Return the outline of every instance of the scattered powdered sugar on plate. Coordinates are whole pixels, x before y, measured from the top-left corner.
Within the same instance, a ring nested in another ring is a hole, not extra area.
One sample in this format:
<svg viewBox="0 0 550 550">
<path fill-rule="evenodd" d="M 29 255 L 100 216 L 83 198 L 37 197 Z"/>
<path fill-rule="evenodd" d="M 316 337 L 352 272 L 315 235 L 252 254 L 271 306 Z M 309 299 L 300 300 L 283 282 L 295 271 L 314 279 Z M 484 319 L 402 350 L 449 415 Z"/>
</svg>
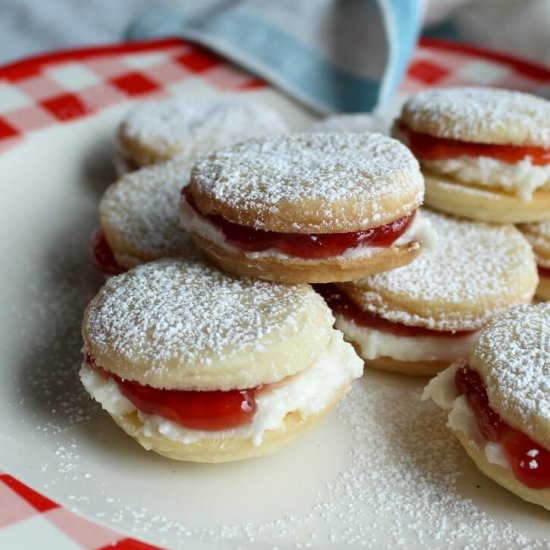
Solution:
<svg viewBox="0 0 550 550">
<path fill-rule="evenodd" d="M 192 161 L 178 160 L 144 168 L 127 174 L 107 190 L 100 203 L 100 221 L 115 233 L 116 240 L 125 246 L 125 251 L 143 261 L 177 255 L 188 257 L 197 257 L 199 253 L 188 233 L 179 227 L 179 201 L 181 189 L 188 184 Z"/>
<path fill-rule="evenodd" d="M 438 236 L 437 243 L 408 265 L 368 277 L 363 280 L 339 285 L 366 309 L 394 322 L 440 330 L 471 330 L 481 328 L 496 314 L 518 303 L 529 301 L 533 295 L 536 268 L 529 245 L 520 232 L 511 226 L 499 226 L 459 219 L 423 209 L 421 214 L 429 219 Z M 524 276 L 529 270 L 532 274 L 533 285 L 526 285 Z"/>
<path fill-rule="evenodd" d="M 423 383 L 374 372 L 358 382 L 338 407 L 340 431 L 349 430 L 352 438 L 347 460 L 336 475 L 319 483 L 319 495 L 304 512 L 278 515 L 263 521 L 221 522 L 215 527 L 198 527 L 182 516 L 160 513 L 154 498 L 149 498 L 147 505 L 135 504 L 136 494 L 151 489 L 168 470 L 174 472 L 163 496 L 180 499 L 184 486 L 179 478 L 186 475 L 203 478 L 199 486 L 212 489 L 208 482 L 212 475 L 222 476 L 231 487 L 235 471 L 231 465 L 200 468 L 151 456 L 128 439 L 86 394 L 77 377 L 81 359 L 79 325 L 83 308 L 100 281 L 87 263 L 84 232 L 77 244 L 79 249 L 76 259 L 70 239 L 62 252 L 57 252 L 50 271 L 29 266 L 22 271 L 30 280 L 28 290 L 34 297 L 31 308 L 17 313 L 26 328 L 29 346 L 21 351 L 23 367 L 19 377 L 19 402 L 14 402 L 11 416 L 24 437 L 38 440 L 43 450 L 32 461 L 42 477 L 44 494 L 60 499 L 65 506 L 125 532 L 171 548 L 208 547 L 236 548 L 262 544 L 272 548 L 282 547 L 427 548 L 548 548 L 549 540 L 533 539 L 515 530 L 511 524 L 494 519 L 462 494 L 463 468 L 460 461 L 465 454 L 445 426 L 445 416 L 433 403 L 419 401 Z M 542 522 L 535 508 L 528 508 L 530 522 Z M 260 509 L 272 496 L 263 492 L 256 501 Z M 525 503 L 511 497 L 510 508 L 524 509 Z M 262 475 L 270 476 L 269 459 L 265 459 Z M 488 479 L 477 492 L 481 493 L 493 485 Z M 185 491 L 186 500 L 205 497 Z M 496 489 L 498 498 L 508 496 L 504 490 Z M 338 432 L 329 445 L 340 442 Z M 295 463 L 287 463 L 286 468 L 297 468 Z M 120 487 L 133 487 L 127 493 Z M 236 507 L 238 500 L 227 504 Z"/>
<path fill-rule="evenodd" d="M 521 92 L 494 88 L 460 87 L 423 90 L 410 97 L 405 104 L 403 110 L 403 118 L 413 129 L 443 137 L 482 143 L 508 143 L 546 147 L 550 147 L 550 102 L 541 97 Z"/>
<path fill-rule="evenodd" d="M 424 185 L 417 161 L 409 150 L 398 141 L 378 133 L 302 133 L 288 136 L 256 139 L 219 150 L 198 160 L 192 172 L 192 183 L 197 189 L 217 202 L 239 211 L 255 213 L 254 227 L 268 230 L 262 217 L 264 209 L 275 215 L 292 204 L 299 204 L 304 211 L 311 209 L 322 219 L 325 226 L 333 228 L 349 210 L 354 219 L 361 216 L 365 227 L 390 212 L 394 216 L 410 212 L 422 202 Z M 340 208 L 338 217 L 333 213 L 334 208 Z"/>
</svg>

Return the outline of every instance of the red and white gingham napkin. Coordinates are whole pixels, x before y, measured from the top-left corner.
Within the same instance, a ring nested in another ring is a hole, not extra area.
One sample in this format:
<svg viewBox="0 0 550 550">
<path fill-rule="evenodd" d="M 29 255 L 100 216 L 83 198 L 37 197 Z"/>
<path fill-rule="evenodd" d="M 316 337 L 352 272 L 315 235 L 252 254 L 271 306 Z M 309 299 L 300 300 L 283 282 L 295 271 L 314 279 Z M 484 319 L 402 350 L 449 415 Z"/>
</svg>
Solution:
<svg viewBox="0 0 550 550">
<path fill-rule="evenodd" d="M 13 550 L 47 547 L 58 550 L 97 550 L 101 549 L 134 550 L 156 550 L 157 547 L 133 539 L 79 516 L 30 488 L 14 477 L 0 471 L 0 549 Z"/>
</svg>

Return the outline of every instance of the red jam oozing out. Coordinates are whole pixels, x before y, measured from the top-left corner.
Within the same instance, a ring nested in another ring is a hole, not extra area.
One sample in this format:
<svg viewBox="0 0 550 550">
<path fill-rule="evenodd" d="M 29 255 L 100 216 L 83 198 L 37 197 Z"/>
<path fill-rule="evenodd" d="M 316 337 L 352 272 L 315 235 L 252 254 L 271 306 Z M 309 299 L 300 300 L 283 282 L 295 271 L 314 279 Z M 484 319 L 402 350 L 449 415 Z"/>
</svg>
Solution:
<svg viewBox="0 0 550 550">
<path fill-rule="evenodd" d="M 98 228 L 92 235 L 90 244 L 91 248 L 92 261 L 97 269 L 105 275 L 117 275 L 126 271 L 125 267 L 120 266 L 116 260 L 113 252 L 101 228 Z"/>
<path fill-rule="evenodd" d="M 538 266 L 538 273 L 540 277 L 549 278 L 550 278 L 550 268 L 546 268 L 541 266 Z"/>
<path fill-rule="evenodd" d="M 474 143 L 451 139 L 434 137 L 427 134 L 414 131 L 404 123 L 399 123 L 399 131 L 406 135 L 409 148 L 417 157 L 427 160 L 439 160 L 453 158 L 460 156 L 477 156 L 490 157 L 506 163 L 515 163 L 527 158 L 531 159 L 531 164 L 542 166 L 550 164 L 550 149 L 535 146 L 498 145 Z"/>
<path fill-rule="evenodd" d="M 157 415 L 180 424 L 189 429 L 212 431 L 225 430 L 239 427 L 250 423 L 256 412 L 257 408 L 255 397 L 261 387 L 241 390 L 219 391 L 198 391 L 159 389 L 128 380 L 124 380 L 112 373 L 108 372 L 94 364 L 93 360 L 87 358 L 88 363 L 103 375 L 109 377 L 114 380 L 125 397 L 139 410 L 147 414 Z"/>
<path fill-rule="evenodd" d="M 414 336 L 449 337 L 461 337 L 469 335 L 476 331 L 462 331 L 458 332 L 442 331 L 438 331 L 419 326 L 411 326 L 389 321 L 374 314 L 361 309 L 349 298 L 334 285 L 330 284 L 324 284 L 322 285 L 314 285 L 315 290 L 321 294 L 331 309 L 336 313 L 352 321 L 358 325 L 401 336 L 416 337 Z"/>
<path fill-rule="evenodd" d="M 458 392 L 465 396 L 477 420 L 478 425 L 483 437 L 489 441 L 500 443 L 516 477 L 522 484 L 535 489 L 550 488 L 550 451 L 531 440 L 528 436 L 513 428 L 503 421 L 499 414 L 490 407 L 485 384 L 477 372 L 466 365 L 459 368 L 456 373 L 455 382 Z"/>
<path fill-rule="evenodd" d="M 323 258 L 340 255 L 349 249 L 360 246 L 381 247 L 388 247 L 404 233 L 413 221 L 415 212 L 384 225 L 356 232 L 345 233 L 321 234 L 281 233 L 256 229 L 239 225 L 226 220 L 221 216 L 204 214 L 199 210 L 188 186 L 182 192 L 189 206 L 221 230 L 229 243 L 247 252 L 258 252 L 270 249 L 275 249 L 290 256 L 312 259 Z"/>
</svg>

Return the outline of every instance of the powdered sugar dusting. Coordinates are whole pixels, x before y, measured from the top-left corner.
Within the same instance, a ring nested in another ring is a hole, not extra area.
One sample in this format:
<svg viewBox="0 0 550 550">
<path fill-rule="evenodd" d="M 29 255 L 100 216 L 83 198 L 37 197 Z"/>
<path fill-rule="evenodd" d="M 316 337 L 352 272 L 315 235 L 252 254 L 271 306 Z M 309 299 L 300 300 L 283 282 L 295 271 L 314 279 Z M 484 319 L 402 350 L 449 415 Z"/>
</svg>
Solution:
<svg viewBox="0 0 550 550">
<path fill-rule="evenodd" d="M 107 191 L 100 204 L 100 217 L 126 246 L 142 261 L 177 255 L 188 257 L 196 257 L 199 253 L 188 233 L 179 227 L 179 198 L 181 189 L 188 184 L 191 165 L 189 161 L 181 160 L 144 168 L 126 175 Z"/>
<path fill-rule="evenodd" d="M 306 210 L 311 210 L 323 220 L 318 229 L 332 227 L 339 221 L 333 210 L 344 202 L 357 218 L 363 216 L 364 227 L 387 215 L 388 205 L 394 202 L 395 216 L 408 212 L 422 202 L 424 185 L 417 161 L 401 143 L 386 136 L 374 133 L 318 133 L 310 133 L 274 138 L 257 139 L 217 151 L 198 160 L 192 172 L 192 182 L 200 190 L 221 203 L 237 209 L 252 209 L 259 214 L 254 227 L 267 229 L 262 218 L 262 209 L 275 215 L 290 203 L 299 203 Z M 404 205 L 402 197 L 409 197 Z"/>
<path fill-rule="evenodd" d="M 413 95 L 406 103 L 403 110 L 403 117 L 414 129 L 419 128 L 428 133 L 438 136 L 482 143 L 510 143 L 518 145 L 550 146 L 550 102 L 540 97 L 525 93 L 501 89 L 466 87 L 464 88 L 447 88 L 423 90 Z"/>
<path fill-rule="evenodd" d="M 212 357 L 229 359 L 235 354 L 251 353 L 259 339 L 292 326 L 298 327 L 298 321 L 318 298 L 307 285 L 280 285 L 252 279 L 243 279 L 227 275 L 200 261 L 162 260 L 140 266 L 131 271 L 109 280 L 92 301 L 88 309 L 87 329 L 89 340 L 101 353 L 112 354 L 121 358 L 148 363 L 147 373 L 162 373 L 168 362 L 172 362 L 171 371 L 175 369 L 174 363 L 182 368 L 200 365 L 206 370 L 211 366 Z"/>
<path fill-rule="evenodd" d="M 530 433 L 543 444 L 548 441 L 548 428 L 550 421 L 550 302 L 533 305 L 526 305 L 515 308 L 496 318 L 481 335 L 474 349 L 474 358 L 476 367 L 481 362 L 490 402 L 498 402 L 498 412 L 515 426 L 521 420 L 525 432 Z"/>
<path fill-rule="evenodd" d="M 121 124 L 121 133 L 131 139 L 142 143 L 156 151 L 158 155 L 167 158 L 176 152 L 186 152 L 190 157 L 257 136 L 282 133 L 286 132 L 286 125 L 278 114 L 266 105 L 257 102 L 217 97 L 213 99 L 204 99 L 174 98 L 166 100 L 144 102 L 134 107 L 128 114 Z"/>
<path fill-rule="evenodd" d="M 411 263 L 391 271 L 377 274 L 358 282 L 341 285 L 343 289 L 360 292 L 362 307 L 392 321 L 439 330 L 468 330 L 481 328 L 494 315 L 518 303 L 530 301 L 535 288 L 518 288 L 518 282 L 524 280 L 524 274 L 530 271 L 534 275 L 536 267 L 529 245 L 520 232 L 510 226 L 499 226 L 457 219 L 425 209 L 421 213 L 429 218 L 438 236 L 438 241 L 434 247 L 425 251 Z M 426 308 L 433 310 L 434 316 L 426 316 Z M 412 304 L 416 304 L 422 313 L 414 312 Z M 386 297 L 392 302 L 389 306 Z"/>
</svg>

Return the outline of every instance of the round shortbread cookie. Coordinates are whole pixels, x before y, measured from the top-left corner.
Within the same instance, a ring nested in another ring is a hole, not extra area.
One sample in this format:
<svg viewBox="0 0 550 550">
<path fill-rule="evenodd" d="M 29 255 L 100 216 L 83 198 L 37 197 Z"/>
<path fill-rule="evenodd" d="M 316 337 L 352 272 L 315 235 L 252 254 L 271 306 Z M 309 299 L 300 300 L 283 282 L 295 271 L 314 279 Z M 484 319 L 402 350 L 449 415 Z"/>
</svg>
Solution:
<svg viewBox="0 0 550 550">
<path fill-rule="evenodd" d="M 425 204 L 437 210 L 462 217 L 487 222 L 509 224 L 541 221 L 547 219 L 550 211 L 550 191 L 539 190 L 534 192 L 530 201 L 526 201 L 513 194 L 494 189 L 482 188 L 461 183 L 446 177 L 424 172 L 426 190 Z"/>
<path fill-rule="evenodd" d="M 537 223 L 522 224 L 518 227 L 523 233 L 533 248 L 537 259 L 537 261 L 540 266 L 550 268 L 550 220 Z"/>
<path fill-rule="evenodd" d="M 354 133 L 373 132 L 378 132 L 384 134 L 389 134 L 390 124 L 390 120 L 386 117 L 373 114 L 361 113 L 359 114 L 343 114 L 331 116 L 316 122 L 309 127 L 308 132 L 321 132 L 325 133 L 338 132 L 350 132 Z"/>
<path fill-rule="evenodd" d="M 181 189 L 188 184 L 191 165 L 189 161 L 181 159 L 143 168 L 125 175 L 107 189 L 100 202 L 99 213 L 101 227 L 118 263 L 128 269 L 142 263 L 166 257 L 180 256 L 187 257 L 197 257 L 200 253 L 189 234 L 179 226 L 179 212 L 178 208 Z"/>
<path fill-rule="evenodd" d="M 209 99 L 170 98 L 172 99 L 145 102 L 137 105 L 126 115 L 120 125 L 118 133 L 118 142 L 123 153 L 139 166 L 168 160 L 179 154 L 183 154 L 192 159 L 201 154 L 254 137 L 287 132 L 286 125 L 278 114 L 265 104 L 222 97 L 216 97 Z"/>
<path fill-rule="evenodd" d="M 347 283 L 341 283 L 337 286 L 362 309 L 373 313 L 389 321 L 441 331 L 465 331 L 480 329 L 495 315 L 515 305 L 531 301 L 538 281 L 536 264 L 529 244 L 520 232 L 513 226 L 497 226 L 457 219 L 423 209 L 422 214 L 428 217 L 438 236 L 436 245 L 425 251 L 413 262 L 400 268 Z"/>
<path fill-rule="evenodd" d="M 490 405 L 509 425 L 526 434 L 547 449 L 550 449 L 550 348 L 550 303 L 542 303 L 535 305 L 523 305 L 512 309 L 495 318 L 481 334 L 470 358 L 470 364 L 480 375 L 485 383 Z"/>
<path fill-rule="evenodd" d="M 425 187 L 418 163 L 409 150 L 396 140 L 376 133 L 319 134 L 311 133 L 280 137 L 256 139 L 217 151 L 199 159 L 192 172 L 190 189 L 198 207 L 205 214 L 216 214 L 233 223 L 252 228 L 285 233 L 335 233 L 352 232 L 380 226 L 411 213 L 421 204 Z"/>
<path fill-rule="evenodd" d="M 405 102 L 399 119 L 414 131 L 437 137 L 446 138 L 475 143 L 529 146 L 550 147 L 550 102 L 540 97 L 521 92 L 491 88 L 444 88 L 424 90 L 413 95 Z"/>
<path fill-rule="evenodd" d="M 84 353 L 92 357 L 96 364 L 120 377 L 158 388 L 212 390 L 247 388 L 278 381 L 304 370 L 324 352 L 333 333 L 331 312 L 322 299 L 309 285 L 278 285 L 252 279 L 240 279 L 223 273 L 200 261 L 162 260 L 141 266 L 109 280 L 87 307 L 83 323 Z"/>
</svg>

